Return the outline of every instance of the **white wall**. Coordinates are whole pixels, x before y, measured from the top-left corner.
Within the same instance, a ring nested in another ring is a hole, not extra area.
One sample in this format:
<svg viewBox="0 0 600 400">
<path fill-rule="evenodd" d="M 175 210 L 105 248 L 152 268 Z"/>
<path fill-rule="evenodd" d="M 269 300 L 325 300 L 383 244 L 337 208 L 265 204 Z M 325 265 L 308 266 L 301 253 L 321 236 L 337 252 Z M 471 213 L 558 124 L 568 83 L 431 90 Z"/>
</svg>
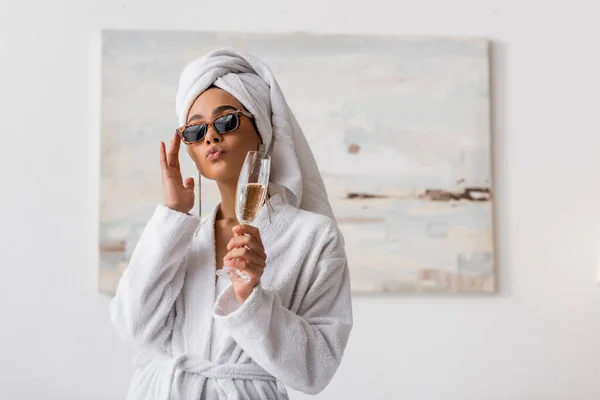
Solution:
<svg viewBox="0 0 600 400">
<path fill-rule="evenodd" d="M 358 3 L 340 0 L 177 1 L 59 0 L 52 1 L 0 0 L 0 175 L 0 226 L 2 273 L 0 284 L 0 399 L 123 399 L 131 375 L 134 350 L 117 338 L 109 323 L 106 298 L 96 292 L 99 153 L 99 32 L 100 28 L 332 32 L 485 36 L 496 41 L 493 53 L 495 177 L 500 294 L 493 296 L 423 296 L 355 297 L 355 327 L 341 370 L 320 399 L 600 399 L 600 289 L 595 282 L 600 196 L 600 124 L 597 120 L 600 88 L 597 38 L 600 34 L 593 1 L 437 0 L 373 0 Z"/>
</svg>

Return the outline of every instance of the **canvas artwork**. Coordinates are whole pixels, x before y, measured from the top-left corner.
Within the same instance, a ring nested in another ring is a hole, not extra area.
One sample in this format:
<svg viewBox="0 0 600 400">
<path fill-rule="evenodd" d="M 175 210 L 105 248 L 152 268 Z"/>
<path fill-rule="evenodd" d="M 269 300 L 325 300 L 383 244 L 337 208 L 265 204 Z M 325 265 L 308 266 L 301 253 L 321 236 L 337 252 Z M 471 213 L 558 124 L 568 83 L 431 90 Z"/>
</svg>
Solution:
<svg viewBox="0 0 600 400">
<path fill-rule="evenodd" d="M 315 154 L 338 222 L 346 242 L 353 293 L 494 293 L 496 272 L 494 264 L 490 132 L 490 91 L 488 41 L 481 39 L 316 35 L 141 31 L 104 31 L 102 37 L 102 67 L 100 248 L 99 289 L 112 295 L 145 225 L 162 197 L 158 154 L 159 140 L 168 141 L 177 126 L 174 103 L 180 72 L 189 61 L 216 48 L 226 46 L 253 53 L 270 65 Z M 215 183 L 203 179 L 201 207 L 196 207 L 196 213 L 207 214 L 220 199 Z M 180 155 L 184 177 L 198 175 L 183 146 Z"/>
</svg>

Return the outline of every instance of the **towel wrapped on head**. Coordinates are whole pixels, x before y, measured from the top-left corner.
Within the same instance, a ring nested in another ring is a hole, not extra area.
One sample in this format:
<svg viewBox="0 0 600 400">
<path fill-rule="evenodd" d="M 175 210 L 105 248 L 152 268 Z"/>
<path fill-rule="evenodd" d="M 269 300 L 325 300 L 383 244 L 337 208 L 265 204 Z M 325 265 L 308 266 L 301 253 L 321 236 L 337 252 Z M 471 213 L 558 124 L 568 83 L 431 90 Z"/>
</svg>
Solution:
<svg viewBox="0 0 600 400">
<path fill-rule="evenodd" d="M 189 111 L 197 97 L 212 85 L 216 86 L 228 92 L 236 98 L 254 115 L 256 124 L 267 151 L 271 156 L 271 168 L 270 181 L 276 185 L 287 203 L 299 208 L 334 218 L 323 181 L 310 147 L 271 70 L 264 62 L 249 54 L 225 48 L 213 51 L 189 63 L 182 72 L 176 97 L 176 110 L 180 127 L 186 124 Z"/>
</svg>

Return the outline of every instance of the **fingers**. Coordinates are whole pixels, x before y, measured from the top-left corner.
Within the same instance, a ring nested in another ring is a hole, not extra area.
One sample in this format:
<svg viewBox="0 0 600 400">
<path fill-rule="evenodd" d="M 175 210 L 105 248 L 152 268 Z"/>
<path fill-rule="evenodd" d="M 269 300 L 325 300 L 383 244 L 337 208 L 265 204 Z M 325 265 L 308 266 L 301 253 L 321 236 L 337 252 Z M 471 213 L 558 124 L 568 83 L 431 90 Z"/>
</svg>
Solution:
<svg viewBox="0 0 600 400">
<path fill-rule="evenodd" d="M 240 268 L 240 271 L 241 270 L 250 277 L 250 281 L 245 283 L 248 285 L 255 286 L 260 280 L 263 274 L 264 270 L 264 268 L 256 268 L 250 265 L 248 265 L 244 268 Z"/>
<path fill-rule="evenodd" d="M 194 190 L 195 182 L 194 183 L 194 178 L 190 177 L 185 180 L 184 184 L 183 184 L 186 189 Z"/>
<path fill-rule="evenodd" d="M 168 165 L 168 162 L 166 152 L 166 147 L 165 143 L 161 141 L 160 144 L 160 162 L 162 178 L 163 183 L 167 182 L 171 177 L 172 179 L 172 174 L 170 169 Z"/>
<path fill-rule="evenodd" d="M 238 259 L 236 260 L 231 260 L 226 264 L 228 267 L 235 268 L 246 273 L 252 278 L 254 278 L 250 280 L 252 281 L 258 282 L 262 276 L 264 272 L 265 267 L 256 266 L 248 262 L 243 260 Z"/>
<path fill-rule="evenodd" d="M 160 161 L 163 183 L 172 180 L 181 185 L 183 183 L 180 170 L 179 157 L 179 153 L 178 155 L 181 140 L 176 131 L 170 142 L 168 151 L 166 150 L 166 146 L 164 142 L 160 141 Z"/>
<path fill-rule="evenodd" d="M 262 257 L 266 257 L 264 247 L 261 242 L 257 241 L 254 236 L 248 235 L 241 236 L 234 236 L 227 245 L 227 249 L 231 250 L 235 248 L 243 248 L 247 247 L 254 252 Z"/>
<path fill-rule="evenodd" d="M 172 138 L 169 146 L 169 150 L 167 156 L 167 163 L 169 167 L 177 168 L 175 169 L 180 170 L 179 163 L 179 153 L 180 145 L 181 141 L 179 136 L 176 132 Z"/>
<path fill-rule="evenodd" d="M 256 227 L 249 225 L 242 224 L 233 228 L 233 232 L 238 235 L 241 235 L 242 238 L 245 235 L 249 235 L 255 239 L 260 245 L 260 247 L 263 247 L 260 231 Z"/>
<path fill-rule="evenodd" d="M 264 255 L 258 254 L 251 250 L 242 246 L 241 248 L 235 248 L 227 253 L 227 254 L 224 258 L 224 263 L 227 264 L 237 259 L 242 259 L 247 261 L 251 264 L 255 266 L 264 268 L 266 260 L 266 258 Z"/>
<path fill-rule="evenodd" d="M 167 159 L 165 147 L 165 143 L 161 141 L 160 144 L 160 150 L 159 148 L 160 156 L 160 162 L 161 168 L 163 175 L 165 174 L 168 168 L 167 161 Z"/>
<path fill-rule="evenodd" d="M 174 166 L 178 169 L 176 170 L 180 170 L 179 154 L 181 142 L 181 140 L 180 136 L 176 133 L 175 132 L 174 138 L 175 142 L 174 145 L 174 149 L 173 151 L 175 156 L 174 159 Z"/>
</svg>

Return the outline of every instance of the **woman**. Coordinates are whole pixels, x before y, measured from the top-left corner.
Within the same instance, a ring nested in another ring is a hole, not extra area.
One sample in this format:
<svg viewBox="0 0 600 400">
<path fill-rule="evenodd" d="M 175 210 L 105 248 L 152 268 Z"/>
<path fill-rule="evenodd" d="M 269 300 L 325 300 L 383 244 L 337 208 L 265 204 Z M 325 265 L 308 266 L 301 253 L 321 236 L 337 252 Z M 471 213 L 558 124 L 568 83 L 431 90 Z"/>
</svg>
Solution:
<svg viewBox="0 0 600 400">
<path fill-rule="evenodd" d="M 161 141 L 160 156 L 165 204 L 157 206 L 140 239 L 111 304 L 111 319 L 121 336 L 142 346 L 144 350 L 136 359 L 137 370 L 131 384 L 127 399 L 288 399 L 285 386 L 314 395 L 327 386 L 339 366 L 352 326 L 349 274 L 343 238 L 334 220 L 323 182 L 308 144 L 269 68 L 253 56 L 222 48 L 192 62 L 182 72 L 176 102 L 180 128 L 172 138 L 168 150 Z M 262 206 L 252 226 L 238 224 L 234 209 L 236 184 L 247 152 L 259 149 L 269 152 L 272 159 L 268 204 Z M 203 220 L 189 214 L 194 204 L 194 182 L 192 178 L 182 179 L 178 158 L 181 140 L 202 176 L 216 181 L 222 200 Z M 216 272 L 224 265 L 237 268 L 250 275 L 251 281 L 216 279 Z"/>
</svg>

